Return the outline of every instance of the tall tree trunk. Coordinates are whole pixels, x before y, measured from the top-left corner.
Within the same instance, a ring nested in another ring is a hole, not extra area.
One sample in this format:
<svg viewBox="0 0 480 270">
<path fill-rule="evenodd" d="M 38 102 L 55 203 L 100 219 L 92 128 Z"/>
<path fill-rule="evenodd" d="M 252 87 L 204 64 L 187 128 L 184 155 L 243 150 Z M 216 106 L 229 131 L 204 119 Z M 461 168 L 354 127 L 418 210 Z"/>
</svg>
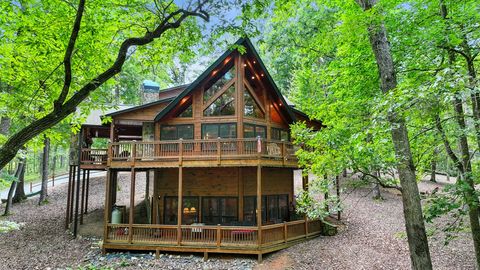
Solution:
<svg viewBox="0 0 480 270">
<path fill-rule="evenodd" d="M 466 129 L 462 100 L 457 97 L 454 100 L 455 104 L 456 118 L 459 126 L 462 131 L 460 137 L 460 144 L 461 160 L 463 167 L 463 174 L 456 180 L 460 185 L 465 186 L 462 182 L 465 182 L 467 187 L 464 191 L 464 196 L 469 208 L 468 211 L 470 222 L 471 231 L 472 235 L 477 263 L 477 268 L 480 268 L 480 234 L 479 211 L 479 200 L 476 194 L 475 187 L 470 159 L 470 154 L 467 137 L 465 133 Z"/>
<path fill-rule="evenodd" d="M 433 156 L 431 162 L 431 174 L 430 181 L 435 183 L 437 182 L 436 179 L 437 160 L 438 150 L 436 147 L 433 152 Z"/>
<path fill-rule="evenodd" d="M 40 196 L 38 204 L 40 205 L 46 201 L 48 194 L 48 167 L 49 159 L 50 141 L 48 137 L 44 136 L 44 145 L 42 157 L 42 178 Z"/>
<path fill-rule="evenodd" d="M 17 203 L 23 201 L 27 199 L 27 197 L 25 194 L 24 185 L 26 166 L 26 157 L 24 157 L 22 163 L 25 164 L 20 172 L 18 177 L 18 181 L 12 201 L 14 202 L 12 203 Z"/>
<path fill-rule="evenodd" d="M 397 163 L 397 168 L 402 189 L 402 197 L 407 237 L 409 246 L 411 263 L 413 269 L 417 269 L 428 270 L 432 269 L 431 260 L 423 217 L 420 196 L 416 180 L 415 167 L 413 161 L 409 142 L 408 133 L 404 117 L 400 115 L 392 108 L 388 115 L 388 120 L 391 126 L 391 131 Z M 381 89 L 384 94 L 388 94 L 393 89 L 397 86 L 396 74 L 385 27 L 383 21 L 373 20 L 368 29 L 371 46 L 374 53 L 381 80 Z M 368 11 L 376 4 L 376 0 L 357 0 L 358 4 L 362 7 L 364 11 Z"/>
<path fill-rule="evenodd" d="M 5 207 L 4 216 L 8 216 L 10 214 L 10 210 L 12 203 L 13 195 L 17 185 L 17 179 L 15 179 L 12 183 L 9 190 L 7 198 L 7 202 Z M 22 170 L 24 170 L 25 165 L 25 161 L 23 158 L 19 160 L 15 174 L 15 178 L 18 178 L 20 175 Z"/>
<path fill-rule="evenodd" d="M 53 155 L 52 165 L 51 168 L 52 182 L 52 186 L 54 185 L 55 173 L 56 168 L 57 164 L 57 156 L 58 148 L 58 144 L 56 144 L 54 148 Z"/>
</svg>

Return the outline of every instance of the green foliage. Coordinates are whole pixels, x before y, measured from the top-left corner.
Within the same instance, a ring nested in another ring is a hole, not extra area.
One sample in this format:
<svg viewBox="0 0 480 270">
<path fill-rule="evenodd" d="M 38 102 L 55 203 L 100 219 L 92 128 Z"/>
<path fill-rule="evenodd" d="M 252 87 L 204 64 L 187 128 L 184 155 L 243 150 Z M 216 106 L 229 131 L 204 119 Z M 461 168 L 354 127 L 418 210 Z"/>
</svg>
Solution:
<svg viewBox="0 0 480 270">
<path fill-rule="evenodd" d="M 435 120 L 438 115 L 447 138 L 458 156 L 457 142 L 460 135 L 466 134 L 471 144 L 470 149 L 476 149 L 473 143 L 478 139 L 470 109 L 472 94 L 478 93 L 478 79 L 472 81 L 464 54 L 470 50 L 470 54 L 476 57 L 473 63 L 478 78 L 478 63 L 480 31 L 477 24 L 480 19 L 480 8 L 477 1 L 446 2 L 448 13 L 447 20 L 442 17 L 439 0 L 419 1 L 379 1 L 368 13 L 361 10 L 355 1 L 289 0 L 275 0 L 272 5 L 270 14 L 265 16 L 267 31 L 261 47 L 263 53 L 267 55 L 267 64 L 283 91 L 298 107 L 313 119 L 321 120 L 325 126 L 320 132 L 313 132 L 301 123 L 292 127 L 294 141 L 303 147 L 297 153 L 304 170 L 319 175 L 337 175 L 345 168 L 364 173 L 386 175 L 396 166 L 388 119 L 389 112 L 393 110 L 405 119 L 408 127 L 410 143 L 418 178 L 430 171 L 432 162 L 436 162 L 440 170 L 456 175 L 457 170 L 447 156 L 442 139 L 435 125 Z M 371 48 L 368 33 L 372 20 L 383 21 L 388 33 L 397 73 L 398 86 L 386 96 L 382 94 L 379 87 L 378 69 Z M 447 188 L 443 194 L 430 200 L 426 211 L 427 221 L 454 212 L 464 215 L 461 191 L 469 188 L 461 181 L 452 188 Z M 463 131 L 457 124 L 452 106 L 455 96 L 463 99 L 467 120 L 467 128 Z M 308 196 L 302 195 L 300 202 L 302 210 L 317 215 L 322 206 Z M 479 184 L 479 157 L 475 152 L 472 156 L 473 176 Z M 454 48 L 449 52 L 455 54 L 454 61 L 450 64 L 446 47 Z M 396 184 L 394 180 L 381 178 L 385 184 Z"/>
</svg>

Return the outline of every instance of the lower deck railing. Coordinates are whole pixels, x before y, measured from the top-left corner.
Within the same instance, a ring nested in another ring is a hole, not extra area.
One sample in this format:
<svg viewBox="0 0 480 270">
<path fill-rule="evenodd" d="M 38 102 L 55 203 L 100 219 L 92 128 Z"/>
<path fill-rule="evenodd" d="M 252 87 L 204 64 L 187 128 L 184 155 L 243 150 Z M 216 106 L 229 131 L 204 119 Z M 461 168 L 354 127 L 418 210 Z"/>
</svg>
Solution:
<svg viewBox="0 0 480 270">
<path fill-rule="evenodd" d="M 321 221 L 317 220 L 300 220 L 263 226 L 260 228 L 252 226 L 209 226 L 183 225 L 179 227 L 175 225 L 131 224 L 131 228 L 129 224 L 107 224 L 107 231 L 105 243 L 113 243 L 137 245 L 157 245 L 188 246 L 200 246 L 204 248 L 211 248 L 232 247 L 250 249 L 255 249 L 272 246 L 277 244 L 286 243 L 310 236 L 320 234 L 321 228 Z"/>
</svg>

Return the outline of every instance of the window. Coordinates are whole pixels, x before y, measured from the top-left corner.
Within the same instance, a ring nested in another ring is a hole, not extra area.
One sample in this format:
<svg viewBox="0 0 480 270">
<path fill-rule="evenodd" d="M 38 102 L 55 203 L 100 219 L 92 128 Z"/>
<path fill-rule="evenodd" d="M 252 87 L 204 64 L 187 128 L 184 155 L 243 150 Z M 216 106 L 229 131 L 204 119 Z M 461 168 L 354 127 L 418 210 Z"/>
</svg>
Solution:
<svg viewBox="0 0 480 270">
<path fill-rule="evenodd" d="M 202 124 L 202 138 L 205 139 L 217 139 L 218 137 L 223 138 L 235 138 L 237 137 L 236 128 L 236 124 L 234 123 L 224 123 L 220 124 Z"/>
<path fill-rule="evenodd" d="M 216 99 L 210 104 L 208 106 L 204 111 L 204 116 L 222 116 L 235 115 L 235 86 L 233 83 L 223 94 Z"/>
<path fill-rule="evenodd" d="M 184 139 L 193 139 L 194 137 L 194 131 L 193 133 L 194 126 L 190 124 L 186 124 L 188 125 L 163 125 L 161 126 L 160 137 L 161 140 L 177 140 L 181 138 Z"/>
<path fill-rule="evenodd" d="M 183 203 L 182 206 L 182 224 L 188 225 L 193 223 L 197 223 L 199 220 L 199 197 L 188 196 L 182 198 Z M 164 224 L 177 224 L 178 220 L 177 219 L 178 208 L 177 207 L 178 197 L 168 196 L 164 198 Z"/>
<path fill-rule="evenodd" d="M 212 79 L 213 83 L 207 84 L 205 87 L 206 90 L 204 92 L 203 99 L 204 103 L 211 99 L 215 94 L 216 94 L 226 85 L 235 77 L 235 69 L 236 68 L 232 67 L 218 79 L 216 81 Z M 233 65 L 233 60 L 232 63 Z"/>
<path fill-rule="evenodd" d="M 187 108 L 177 115 L 177 117 L 184 118 L 193 117 L 193 111 L 192 104 L 190 104 Z"/>
<path fill-rule="evenodd" d="M 202 197 L 202 222 L 208 225 L 213 225 L 220 224 L 225 225 L 232 224 L 238 221 L 238 199 L 235 197 Z"/>
<path fill-rule="evenodd" d="M 271 139 L 274 140 L 289 141 L 289 134 L 288 130 L 277 128 L 273 128 L 272 126 L 271 131 Z"/>
<path fill-rule="evenodd" d="M 245 86 L 244 95 L 244 116 L 258 118 L 262 119 L 266 118 L 264 113 L 253 97 L 250 92 L 247 88 L 247 86 Z"/>
<path fill-rule="evenodd" d="M 289 214 L 288 195 L 285 194 L 281 195 L 266 195 L 262 196 L 262 224 L 271 224 L 278 223 L 289 220 Z M 244 196 L 244 222 L 248 224 L 256 224 L 256 196 Z"/>
<path fill-rule="evenodd" d="M 261 138 L 266 138 L 266 128 L 265 126 L 250 124 L 244 124 L 244 138 L 255 138 L 259 136 Z"/>
</svg>

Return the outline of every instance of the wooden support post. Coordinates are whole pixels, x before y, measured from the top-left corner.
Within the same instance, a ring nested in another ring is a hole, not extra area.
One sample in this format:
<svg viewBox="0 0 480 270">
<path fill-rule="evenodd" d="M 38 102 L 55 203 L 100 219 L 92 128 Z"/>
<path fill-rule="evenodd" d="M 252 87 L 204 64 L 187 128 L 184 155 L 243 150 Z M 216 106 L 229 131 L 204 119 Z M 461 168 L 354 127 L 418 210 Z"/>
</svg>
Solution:
<svg viewBox="0 0 480 270">
<path fill-rule="evenodd" d="M 76 188 L 75 195 L 75 208 L 74 221 L 73 234 L 75 238 L 77 237 L 78 229 L 78 215 L 79 211 L 80 195 L 80 177 L 81 169 L 79 164 L 77 167 L 78 168 L 76 184 L 75 190 Z"/>
<path fill-rule="evenodd" d="M 259 253 L 258 256 L 258 261 L 257 259 L 258 263 L 262 263 L 263 259 L 262 257 L 262 253 Z"/>
<path fill-rule="evenodd" d="M 183 164 L 183 140 L 181 137 L 179 140 L 179 147 L 178 145 L 179 153 L 179 166 L 182 166 Z"/>
<path fill-rule="evenodd" d="M 262 210 L 262 176 L 261 178 L 262 170 L 261 165 L 258 164 L 257 167 L 257 216 L 258 236 L 258 246 L 260 247 L 262 243 Z"/>
<path fill-rule="evenodd" d="M 204 254 L 203 261 L 208 261 L 208 252 L 205 251 Z"/>
<path fill-rule="evenodd" d="M 286 153 L 286 146 L 285 142 L 282 142 L 282 164 L 285 165 L 285 162 L 287 158 Z"/>
<path fill-rule="evenodd" d="M 305 214 L 304 219 L 305 224 L 304 222 L 305 230 L 305 238 L 309 237 L 308 236 L 308 218 Z"/>
<path fill-rule="evenodd" d="M 105 193 L 104 214 L 104 234 L 103 241 L 106 242 L 108 241 L 107 236 L 108 238 L 108 223 L 110 223 L 110 218 L 109 220 L 110 212 L 110 207 L 111 197 L 110 199 L 111 193 L 111 180 L 112 174 L 110 169 L 107 169 L 107 172 L 105 184 Z"/>
<path fill-rule="evenodd" d="M 288 231 L 287 224 L 284 220 L 284 243 L 286 243 L 288 238 Z"/>
<path fill-rule="evenodd" d="M 89 190 L 89 186 L 90 174 L 90 170 L 87 170 L 87 178 L 86 187 L 85 208 L 84 213 L 87 214 L 88 212 L 88 206 Z"/>
<path fill-rule="evenodd" d="M 65 225 L 65 229 L 68 229 L 69 225 L 70 209 L 70 203 L 72 179 L 72 166 L 69 166 L 68 182 L 67 193 L 67 204 L 66 208 Z M 31 185 L 31 182 L 30 183 Z"/>
<path fill-rule="evenodd" d="M 155 258 L 158 259 L 160 258 L 160 250 L 158 249 L 156 249 L 156 253 Z"/>
<path fill-rule="evenodd" d="M 83 224 L 84 204 L 85 206 L 85 188 L 86 174 L 86 170 L 83 170 L 82 182 L 81 195 L 80 215 L 80 224 Z"/>
<path fill-rule="evenodd" d="M 217 224 L 216 233 L 216 244 L 218 248 L 220 247 L 221 243 L 221 224 Z"/>
<path fill-rule="evenodd" d="M 182 166 L 179 166 L 178 179 L 178 188 L 177 215 L 177 245 L 181 245 L 182 232 L 181 229 L 182 219 L 183 189 L 183 170 Z"/>
<path fill-rule="evenodd" d="M 131 169 L 131 179 L 130 196 L 130 200 L 129 219 L 129 223 L 128 240 L 129 244 L 132 244 L 133 236 L 133 228 L 134 218 L 135 198 L 135 180 L 136 174 L 135 169 L 133 166 Z"/>
<path fill-rule="evenodd" d="M 132 143 L 131 150 L 132 148 L 131 159 L 132 167 L 136 166 L 135 165 L 136 157 L 136 144 L 137 143 L 133 142 Z"/>
<path fill-rule="evenodd" d="M 220 137 L 218 137 L 217 140 L 217 165 L 220 165 L 221 163 L 221 148 Z"/>
<path fill-rule="evenodd" d="M 74 200 L 75 185 L 76 173 L 76 167 L 75 165 L 71 165 L 72 169 L 72 182 L 71 189 L 70 194 L 71 192 L 70 202 L 69 219 L 69 223 L 72 223 L 73 219 Z"/>
<path fill-rule="evenodd" d="M 239 167 L 238 169 L 237 167 L 238 183 L 238 188 L 239 206 L 238 213 L 239 221 L 242 222 L 243 222 L 244 218 L 243 219 L 244 207 L 244 186 L 243 175 L 243 171 L 241 167 Z"/>
</svg>

